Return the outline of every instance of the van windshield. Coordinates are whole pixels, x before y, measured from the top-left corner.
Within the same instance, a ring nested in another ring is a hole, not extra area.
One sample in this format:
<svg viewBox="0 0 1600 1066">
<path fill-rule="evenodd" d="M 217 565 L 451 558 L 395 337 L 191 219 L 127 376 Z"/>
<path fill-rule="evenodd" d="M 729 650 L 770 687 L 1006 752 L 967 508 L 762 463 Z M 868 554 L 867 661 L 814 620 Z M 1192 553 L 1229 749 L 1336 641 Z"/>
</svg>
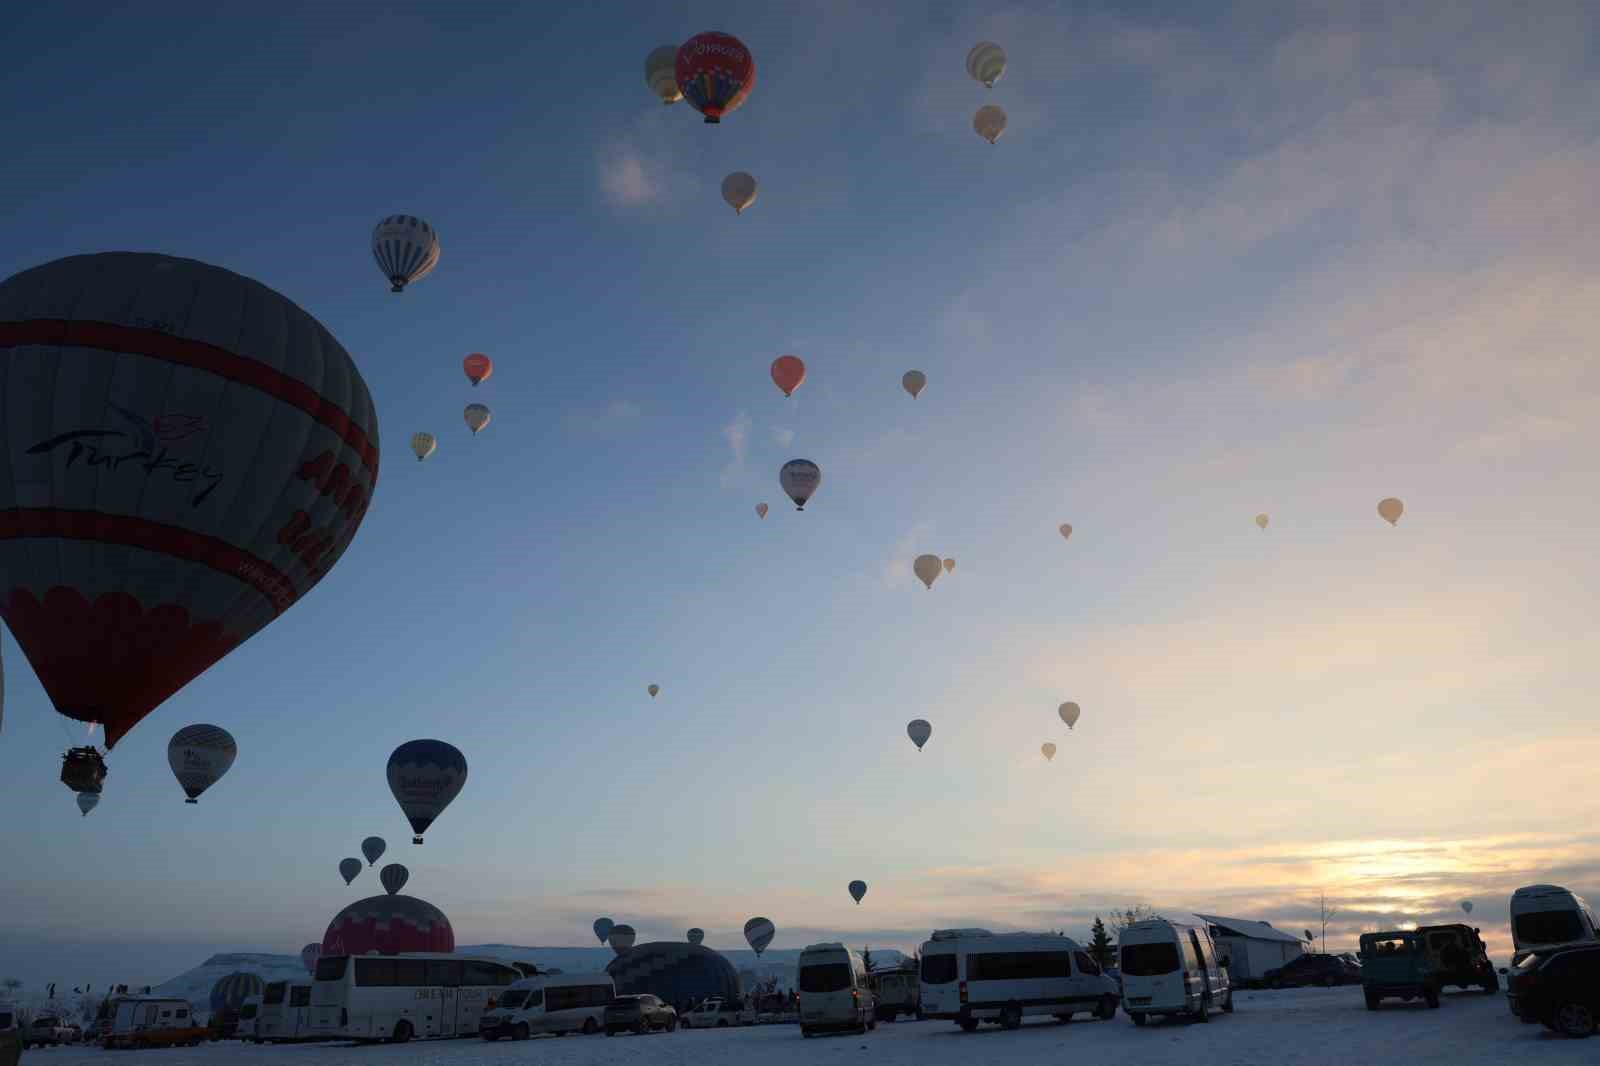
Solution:
<svg viewBox="0 0 1600 1066">
<path fill-rule="evenodd" d="M 498 1006 L 503 1009 L 512 1010 L 521 1008 L 528 998 L 529 990 L 525 989 L 512 989 L 505 992 L 500 996 Z"/>
<path fill-rule="evenodd" d="M 1584 938 L 1583 926 L 1575 909 L 1529 913 L 1517 916 L 1512 924 L 1516 941 L 1525 944 L 1547 944 L 1568 942 Z"/>
<path fill-rule="evenodd" d="M 847 963 L 838 963 L 818 964 L 803 966 L 799 972 L 800 991 L 808 993 L 827 993 L 845 990 L 851 988 L 851 969 Z"/>
<path fill-rule="evenodd" d="M 921 963 L 921 982 L 932 985 L 941 985 L 953 982 L 957 979 L 957 960 L 954 954 L 928 954 L 923 956 Z"/>
<path fill-rule="evenodd" d="M 1160 943 L 1125 945 L 1120 948 L 1120 969 L 1125 976 L 1153 976 L 1170 973 L 1179 969 L 1179 958 L 1175 943 Z"/>
</svg>

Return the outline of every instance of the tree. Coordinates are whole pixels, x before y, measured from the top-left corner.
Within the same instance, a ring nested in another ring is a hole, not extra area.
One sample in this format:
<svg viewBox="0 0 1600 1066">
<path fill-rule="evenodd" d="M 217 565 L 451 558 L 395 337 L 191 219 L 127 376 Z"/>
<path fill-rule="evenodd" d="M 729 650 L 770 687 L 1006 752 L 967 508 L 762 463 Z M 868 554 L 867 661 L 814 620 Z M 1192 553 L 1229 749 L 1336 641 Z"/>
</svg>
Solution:
<svg viewBox="0 0 1600 1066">
<path fill-rule="evenodd" d="M 863 946 L 862 959 L 866 970 L 870 973 L 873 967 L 873 957 L 869 947 Z"/>
<path fill-rule="evenodd" d="M 1108 934 L 1103 920 L 1098 915 L 1092 925 L 1090 942 L 1088 946 L 1088 954 L 1103 968 L 1111 965 L 1115 959 L 1115 948 Z"/>
<path fill-rule="evenodd" d="M 1325 890 L 1320 895 L 1320 914 L 1322 950 L 1324 954 L 1327 952 L 1326 933 L 1328 923 L 1340 913 L 1337 908 L 1330 909 L 1327 904 Z"/>
<path fill-rule="evenodd" d="M 1112 932 L 1119 938 L 1124 930 L 1129 926 L 1141 921 L 1161 918 L 1154 908 L 1145 903 L 1137 903 L 1122 910 L 1112 912 L 1111 927 Z"/>
</svg>

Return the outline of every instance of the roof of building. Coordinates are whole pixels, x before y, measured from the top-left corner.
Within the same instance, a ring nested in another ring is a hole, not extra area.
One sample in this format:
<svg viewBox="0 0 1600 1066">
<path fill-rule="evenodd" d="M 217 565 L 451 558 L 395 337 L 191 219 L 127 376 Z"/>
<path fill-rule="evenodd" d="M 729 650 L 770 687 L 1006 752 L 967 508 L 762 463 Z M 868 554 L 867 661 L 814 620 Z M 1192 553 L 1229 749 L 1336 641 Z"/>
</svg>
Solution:
<svg viewBox="0 0 1600 1066">
<path fill-rule="evenodd" d="M 1217 916 L 1195 912 L 1196 916 L 1211 924 L 1219 927 L 1230 934 L 1249 939 L 1254 939 L 1283 942 L 1302 943 L 1301 938 L 1274 928 L 1270 923 Z"/>
</svg>

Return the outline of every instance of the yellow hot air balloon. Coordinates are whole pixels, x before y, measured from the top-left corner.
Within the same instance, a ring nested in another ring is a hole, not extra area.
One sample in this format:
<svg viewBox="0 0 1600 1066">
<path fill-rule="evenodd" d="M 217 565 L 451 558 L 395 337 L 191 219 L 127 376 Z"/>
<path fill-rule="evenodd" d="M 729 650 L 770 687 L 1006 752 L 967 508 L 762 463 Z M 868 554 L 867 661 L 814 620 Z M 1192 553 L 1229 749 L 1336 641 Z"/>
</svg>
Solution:
<svg viewBox="0 0 1600 1066">
<path fill-rule="evenodd" d="M 993 104 L 984 106 L 975 113 L 973 120 L 973 129 L 990 144 L 996 143 L 1007 127 L 1007 116 L 1004 110 L 998 106 Z"/>
<path fill-rule="evenodd" d="M 1392 525 L 1396 525 L 1404 510 L 1403 502 L 1399 498 L 1390 497 L 1383 500 L 1378 504 L 1377 508 L 1379 515 Z"/>
<path fill-rule="evenodd" d="M 647 688 L 648 693 L 653 699 L 657 696 L 660 690 L 660 686 L 657 684 L 650 684 Z"/>
<path fill-rule="evenodd" d="M 924 554 L 919 556 L 914 560 L 913 571 L 929 590 L 943 571 L 943 563 L 939 556 L 929 554 Z"/>
<path fill-rule="evenodd" d="M 983 41 L 975 45 L 969 52 L 966 62 L 967 72 L 972 78 L 990 88 L 1002 77 L 1006 68 L 1007 58 L 1004 49 L 996 43 Z"/>
<path fill-rule="evenodd" d="M 1261 513 L 1256 515 L 1254 520 L 1259 529 L 1264 530 L 1268 527 L 1269 521 L 1269 516 L 1265 513 Z"/>
<path fill-rule="evenodd" d="M 1079 719 L 1081 712 L 1079 705 L 1070 700 L 1059 705 L 1058 713 L 1063 722 L 1071 729 L 1075 727 L 1075 723 Z"/>
<path fill-rule="evenodd" d="M 1040 749 L 1042 753 L 1048 761 L 1052 761 L 1057 751 L 1056 744 L 1049 742 L 1042 744 Z"/>
<path fill-rule="evenodd" d="M 419 462 L 426 460 L 437 448 L 437 439 L 433 434 L 425 432 L 417 432 L 411 439 L 411 447 Z"/>
<path fill-rule="evenodd" d="M 682 93 L 678 85 L 676 75 L 676 61 L 678 46 L 669 44 L 658 47 L 650 52 L 645 63 L 646 84 L 654 95 L 665 105 L 671 105 L 682 99 Z"/>
<path fill-rule="evenodd" d="M 952 558 L 947 558 L 943 560 L 943 568 L 946 574 L 953 572 L 956 564 L 955 560 Z"/>
<path fill-rule="evenodd" d="M 925 388 L 927 380 L 925 374 L 919 370 L 913 369 L 905 373 L 902 378 L 902 386 L 915 400 L 921 392 Z"/>
<path fill-rule="evenodd" d="M 739 214 L 756 202 L 758 191 L 758 181 L 748 173 L 740 171 L 727 175 L 721 185 L 721 197 Z"/>
<path fill-rule="evenodd" d="M 1069 539 L 1073 531 L 1073 527 L 1068 523 L 1062 523 L 1058 528 L 1058 530 L 1063 539 Z"/>
</svg>

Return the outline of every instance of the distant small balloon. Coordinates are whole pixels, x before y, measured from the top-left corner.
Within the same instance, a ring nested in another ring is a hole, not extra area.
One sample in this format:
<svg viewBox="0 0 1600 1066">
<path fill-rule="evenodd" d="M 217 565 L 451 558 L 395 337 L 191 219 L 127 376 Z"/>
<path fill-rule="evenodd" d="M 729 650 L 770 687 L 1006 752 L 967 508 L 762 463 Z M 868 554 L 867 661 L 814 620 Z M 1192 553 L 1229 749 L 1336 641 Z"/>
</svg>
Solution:
<svg viewBox="0 0 1600 1066">
<path fill-rule="evenodd" d="M 925 720 L 918 718 L 908 723 L 906 731 L 908 736 L 920 751 L 931 736 L 931 724 Z"/>
<path fill-rule="evenodd" d="M 474 388 L 493 374 L 493 362 L 488 356 L 481 353 L 471 353 L 463 359 L 463 370 Z"/>
<path fill-rule="evenodd" d="M 660 690 L 660 686 L 657 684 L 651 684 L 647 686 L 647 693 L 653 698 L 657 696 Z"/>
<path fill-rule="evenodd" d="M 1057 750 L 1056 745 L 1050 742 L 1043 743 L 1040 750 L 1048 761 L 1053 760 Z"/>
<path fill-rule="evenodd" d="M 859 905 L 867 891 L 867 883 L 861 880 L 852 880 L 848 886 L 849 893 L 858 905 Z"/>
<path fill-rule="evenodd" d="M 339 872 L 348 886 L 363 869 L 361 860 L 353 857 L 347 857 L 339 863 Z"/>
<path fill-rule="evenodd" d="M 1392 525 L 1396 525 L 1404 510 L 1404 504 L 1400 499 L 1391 497 L 1383 500 L 1379 503 L 1377 509 L 1379 514 Z"/>
<path fill-rule="evenodd" d="M 490 423 L 492 416 L 489 408 L 482 404 L 473 403 L 467 406 L 464 411 L 464 420 L 475 436 Z"/>
<path fill-rule="evenodd" d="M 398 894 L 402 890 L 409 878 L 409 871 L 404 865 L 397 863 L 391 863 L 382 868 L 379 875 L 381 883 L 387 894 L 392 895 Z"/>
<path fill-rule="evenodd" d="M 943 568 L 946 574 L 953 572 L 956 562 L 953 558 L 947 558 L 943 560 Z"/>
<path fill-rule="evenodd" d="M 425 432 L 417 432 L 411 439 L 411 447 L 419 462 L 423 461 L 432 455 L 437 447 L 437 439 L 433 434 Z"/>
<path fill-rule="evenodd" d="M 806 375 L 805 362 L 796 355 L 786 354 L 775 359 L 770 368 L 770 377 L 787 398 L 804 382 Z"/>
<path fill-rule="evenodd" d="M 758 191 L 758 183 L 756 178 L 747 172 L 739 171 L 727 175 L 722 182 L 721 189 L 722 198 L 739 214 L 756 202 Z"/>
<path fill-rule="evenodd" d="M 386 852 L 386 843 L 382 837 L 370 836 L 362 841 L 361 850 L 369 865 L 374 865 L 378 859 Z"/>
<path fill-rule="evenodd" d="M 767 516 L 769 508 L 765 501 L 756 505 L 755 510 L 758 515 L 758 517 L 763 519 Z"/>
<path fill-rule="evenodd" d="M 925 387 L 927 382 L 926 375 L 919 370 L 909 370 L 902 376 L 902 386 L 915 400 Z"/>
<path fill-rule="evenodd" d="M 995 144 L 1006 129 L 1008 120 L 1005 111 L 997 105 L 989 104 L 979 109 L 974 116 L 973 127 L 978 134 L 991 144 Z"/>
<path fill-rule="evenodd" d="M 1259 529 L 1264 530 L 1268 527 L 1269 521 L 1269 516 L 1265 513 L 1261 513 L 1256 515 L 1254 520 Z"/>
<path fill-rule="evenodd" d="M 1471 914 L 1474 907 L 1472 900 L 1461 900 L 1460 906 L 1464 913 Z"/>
<path fill-rule="evenodd" d="M 97 792 L 78 792 L 76 796 L 76 801 L 82 815 L 85 816 L 97 806 L 101 798 L 101 794 Z"/>
<path fill-rule="evenodd" d="M 390 282 L 392 292 L 399 293 L 409 284 L 428 276 L 437 265 L 442 250 L 437 232 L 421 219 L 411 215 L 394 215 L 383 218 L 374 229 L 371 242 L 372 252 L 380 270 Z"/>
<path fill-rule="evenodd" d="M 747 942 L 759 957 L 775 936 L 775 926 L 771 920 L 763 917 L 753 917 L 745 923 L 744 930 Z"/>
<path fill-rule="evenodd" d="M 1071 729 L 1075 727 L 1081 713 L 1079 705 L 1074 702 L 1069 701 L 1061 703 L 1058 709 L 1058 713 L 1063 722 Z"/>
<path fill-rule="evenodd" d="M 600 917 L 595 920 L 592 927 L 593 931 L 597 937 L 601 944 L 605 944 L 615 924 L 613 920 L 607 917 Z"/>
<path fill-rule="evenodd" d="M 1073 529 L 1070 523 L 1062 523 L 1058 528 L 1058 530 L 1063 539 L 1070 539 Z"/>
<path fill-rule="evenodd" d="M 930 554 L 919 555 L 914 561 L 913 568 L 915 576 L 924 583 L 930 591 L 934 583 L 943 572 L 943 566 L 942 561 L 938 556 Z"/>
<path fill-rule="evenodd" d="M 1007 61 L 1006 53 L 1002 47 L 992 42 L 982 40 L 969 51 L 966 62 L 966 68 L 969 76 L 983 84 L 988 88 L 992 88 L 1005 72 Z"/>
<path fill-rule="evenodd" d="M 686 934 L 686 938 L 689 943 L 693 945 L 700 945 L 704 939 L 705 935 L 703 930 L 699 928 L 690 928 Z"/>
</svg>

